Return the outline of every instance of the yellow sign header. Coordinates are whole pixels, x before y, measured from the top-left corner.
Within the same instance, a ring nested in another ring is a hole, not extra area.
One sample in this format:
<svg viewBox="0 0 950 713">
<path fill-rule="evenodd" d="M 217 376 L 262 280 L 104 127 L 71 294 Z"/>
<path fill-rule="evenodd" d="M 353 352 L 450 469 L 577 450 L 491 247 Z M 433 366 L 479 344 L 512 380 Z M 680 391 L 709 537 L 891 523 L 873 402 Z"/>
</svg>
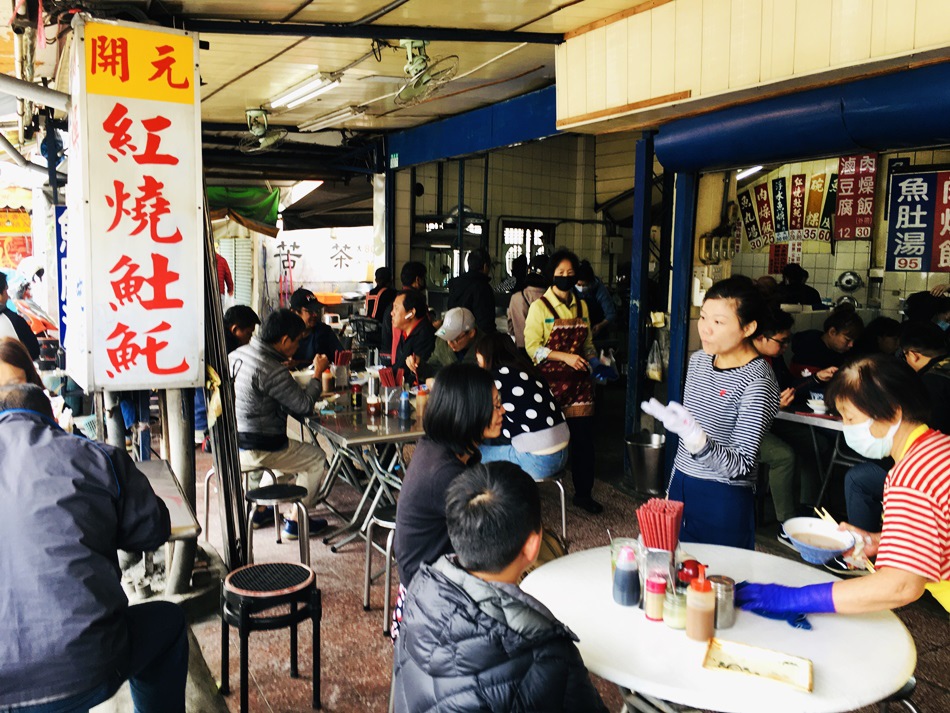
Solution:
<svg viewBox="0 0 950 713">
<path fill-rule="evenodd" d="M 86 88 L 89 93 L 188 104 L 195 104 L 194 37 L 184 35 L 92 22 L 85 25 Z"/>
</svg>

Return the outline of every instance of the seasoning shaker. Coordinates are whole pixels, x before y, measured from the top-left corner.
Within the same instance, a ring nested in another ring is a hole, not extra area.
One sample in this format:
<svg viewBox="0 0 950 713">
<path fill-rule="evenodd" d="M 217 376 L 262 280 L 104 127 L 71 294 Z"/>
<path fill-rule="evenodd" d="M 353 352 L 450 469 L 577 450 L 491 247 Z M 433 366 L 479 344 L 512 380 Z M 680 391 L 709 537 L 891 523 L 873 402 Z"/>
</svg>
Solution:
<svg viewBox="0 0 950 713">
<path fill-rule="evenodd" d="M 732 627 L 735 621 L 734 594 L 735 590 L 735 583 L 732 578 L 722 575 L 713 575 L 708 578 L 712 586 L 716 601 L 715 608 L 715 629 L 726 629 Z"/>
</svg>

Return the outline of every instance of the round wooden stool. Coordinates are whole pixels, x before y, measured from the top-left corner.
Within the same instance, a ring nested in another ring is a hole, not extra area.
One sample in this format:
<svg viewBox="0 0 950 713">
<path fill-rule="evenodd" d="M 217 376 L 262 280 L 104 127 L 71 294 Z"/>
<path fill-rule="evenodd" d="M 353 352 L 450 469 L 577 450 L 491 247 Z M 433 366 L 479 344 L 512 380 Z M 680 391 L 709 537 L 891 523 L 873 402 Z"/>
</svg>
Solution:
<svg viewBox="0 0 950 713">
<path fill-rule="evenodd" d="M 231 572 L 222 583 L 221 600 L 222 634 L 221 648 L 222 673 L 221 694 L 229 694 L 229 625 L 237 628 L 240 639 L 240 685 L 241 689 L 240 712 L 246 713 L 248 705 L 248 642 L 250 632 L 290 627 L 290 673 L 293 678 L 298 677 L 297 653 L 297 624 L 308 618 L 312 620 L 312 678 L 313 684 L 312 707 L 320 710 L 320 624 L 322 616 L 321 590 L 315 586 L 315 574 L 309 566 L 295 563 L 278 562 L 246 565 Z M 269 610 L 289 604 L 289 611 L 263 614 Z"/>
</svg>

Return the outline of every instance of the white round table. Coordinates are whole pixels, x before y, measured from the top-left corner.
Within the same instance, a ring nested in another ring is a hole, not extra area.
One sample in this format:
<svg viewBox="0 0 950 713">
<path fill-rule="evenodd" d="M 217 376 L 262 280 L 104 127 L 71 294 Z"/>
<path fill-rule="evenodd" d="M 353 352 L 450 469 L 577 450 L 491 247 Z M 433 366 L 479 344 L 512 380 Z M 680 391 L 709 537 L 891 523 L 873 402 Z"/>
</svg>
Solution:
<svg viewBox="0 0 950 713">
<path fill-rule="evenodd" d="M 684 632 L 645 619 L 642 609 L 618 606 L 612 599 L 609 547 L 603 547 L 572 554 L 548 563 L 528 575 L 521 587 L 542 602 L 580 637 L 578 648 L 589 671 L 632 691 L 679 704 L 729 713 L 839 713 L 876 703 L 900 689 L 916 669 L 916 650 L 912 637 L 893 612 L 858 615 L 809 615 L 812 631 L 797 630 L 785 623 L 738 610 L 734 627 L 716 632 L 717 639 L 744 643 L 809 659 L 813 662 L 814 690 L 809 693 L 779 682 L 744 674 L 702 668 L 707 644 L 687 639 Z M 836 579 L 830 574 L 798 562 L 766 554 L 721 546 L 690 544 L 683 547 L 708 568 L 709 574 L 725 574 L 736 581 L 773 582 L 796 586 Z"/>
</svg>

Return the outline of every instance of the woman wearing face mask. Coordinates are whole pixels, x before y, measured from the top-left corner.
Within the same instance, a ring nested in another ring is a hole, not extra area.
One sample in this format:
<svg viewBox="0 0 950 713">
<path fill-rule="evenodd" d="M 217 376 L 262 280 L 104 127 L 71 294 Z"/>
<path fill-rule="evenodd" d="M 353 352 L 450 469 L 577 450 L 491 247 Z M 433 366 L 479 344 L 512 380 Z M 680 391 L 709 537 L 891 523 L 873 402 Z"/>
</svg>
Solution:
<svg viewBox="0 0 950 713">
<path fill-rule="evenodd" d="M 552 255 L 548 264 L 551 287 L 530 306 L 524 328 L 525 348 L 544 376 L 557 403 L 566 417 L 570 433 L 570 462 L 575 493 L 574 504 L 593 514 L 599 514 L 604 509 L 592 496 L 594 477 L 593 388 L 590 371 L 601 368 L 595 357 L 588 311 L 583 299 L 579 299 L 574 289 L 577 281 L 578 258 L 572 251 L 560 250 Z"/>
<path fill-rule="evenodd" d="M 876 558 L 875 573 L 861 578 L 796 588 L 773 584 L 747 584 L 737 594 L 737 602 L 745 609 L 765 614 L 840 613 L 864 613 L 900 607 L 917 600 L 927 588 L 944 607 L 950 611 L 950 469 L 950 437 L 924 425 L 930 411 L 926 390 L 910 366 L 885 355 L 873 355 L 856 361 L 840 370 L 829 386 L 826 396 L 843 418 L 845 439 L 852 449 L 869 458 L 879 459 L 889 455 L 896 461 L 887 476 L 884 494 L 883 530 L 874 534 L 842 522 L 839 529 L 849 530 L 864 542 L 864 554 Z"/>
<path fill-rule="evenodd" d="M 681 541 L 717 544 L 750 549 L 755 546 L 754 497 L 753 488 L 757 472 L 760 444 L 778 410 L 780 393 L 772 369 L 754 348 L 752 341 L 766 318 L 764 302 L 750 278 L 737 276 L 715 283 L 707 293 L 701 309 L 698 328 L 703 348 L 690 357 L 683 404 L 672 402 L 665 406 L 655 399 L 642 403 L 643 410 L 663 423 L 667 430 L 680 436 L 667 497 L 685 503 L 680 535 Z"/>
</svg>

